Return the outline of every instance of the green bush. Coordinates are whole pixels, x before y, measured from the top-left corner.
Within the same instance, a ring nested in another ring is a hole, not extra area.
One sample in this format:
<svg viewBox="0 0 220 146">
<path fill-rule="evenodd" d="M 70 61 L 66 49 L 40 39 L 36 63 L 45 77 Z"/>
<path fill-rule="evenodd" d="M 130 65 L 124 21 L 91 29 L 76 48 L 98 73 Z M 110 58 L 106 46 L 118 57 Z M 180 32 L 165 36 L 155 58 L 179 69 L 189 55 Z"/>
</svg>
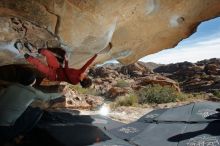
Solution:
<svg viewBox="0 0 220 146">
<path fill-rule="evenodd" d="M 83 88 L 79 85 L 72 85 L 69 87 L 75 90 L 80 94 L 87 94 L 97 96 L 101 95 L 100 94 L 99 92 L 92 88 Z"/>
<path fill-rule="evenodd" d="M 114 108 L 120 106 L 135 106 L 147 104 L 157 104 L 173 102 L 190 100 L 197 99 L 203 99 L 208 98 L 204 95 L 206 94 L 199 93 L 189 94 L 185 93 L 181 93 L 177 92 L 174 88 L 172 88 L 169 86 L 151 85 L 149 85 L 139 90 L 134 93 L 130 93 L 129 95 L 125 96 L 121 96 L 116 99 L 115 102 L 113 102 L 111 106 Z M 220 93 L 219 89 L 217 93 L 216 91 L 216 95 L 220 95 Z"/>
<path fill-rule="evenodd" d="M 181 93 L 177 92 L 175 89 L 168 86 L 165 86 L 163 87 L 159 85 L 151 85 L 147 86 L 138 91 L 137 94 L 139 98 L 139 102 L 140 104 L 151 103 L 158 103 L 156 104 L 164 103 L 175 102 L 181 100 L 182 100 L 186 97 Z"/>
<path fill-rule="evenodd" d="M 129 87 L 130 86 L 128 82 L 124 80 L 118 80 L 116 86 L 119 87 Z"/>
<path fill-rule="evenodd" d="M 216 97 L 220 98 L 220 90 L 215 90 L 213 93 L 213 95 L 217 96 Z"/>
<path fill-rule="evenodd" d="M 114 107 L 123 106 L 135 106 L 139 104 L 149 104 L 154 103 L 158 104 L 162 103 L 175 102 L 181 100 L 192 97 L 187 94 L 180 93 L 175 90 L 175 89 L 168 86 L 152 85 L 154 86 L 149 85 L 141 89 L 134 93 L 132 93 L 126 96 L 122 96 L 118 97 L 114 103 Z"/>
<path fill-rule="evenodd" d="M 115 103 L 114 103 L 116 107 L 119 106 L 133 106 L 138 104 L 138 98 L 136 94 L 132 93 L 126 96 L 121 96 L 116 99 Z"/>
</svg>

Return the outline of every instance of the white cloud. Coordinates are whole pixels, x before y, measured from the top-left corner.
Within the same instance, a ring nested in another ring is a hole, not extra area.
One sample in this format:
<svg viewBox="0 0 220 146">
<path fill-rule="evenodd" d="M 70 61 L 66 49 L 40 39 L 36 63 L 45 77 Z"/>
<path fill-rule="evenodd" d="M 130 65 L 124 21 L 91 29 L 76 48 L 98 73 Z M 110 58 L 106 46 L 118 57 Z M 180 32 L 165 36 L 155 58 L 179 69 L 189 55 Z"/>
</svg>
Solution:
<svg viewBox="0 0 220 146">
<path fill-rule="evenodd" d="M 196 40 L 197 41 L 189 40 L 187 43 L 179 45 L 173 49 L 165 50 L 155 54 L 150 55 L 139 60 L 146 62 L 151 62 L 167 64 L 171 63 L 184 62 L 182 61 L 196 62 L 205 59 L 216 58 L 220 58 L 220 33 L 218 33 L 211 36 L 204 37 Z"/>
</svg>

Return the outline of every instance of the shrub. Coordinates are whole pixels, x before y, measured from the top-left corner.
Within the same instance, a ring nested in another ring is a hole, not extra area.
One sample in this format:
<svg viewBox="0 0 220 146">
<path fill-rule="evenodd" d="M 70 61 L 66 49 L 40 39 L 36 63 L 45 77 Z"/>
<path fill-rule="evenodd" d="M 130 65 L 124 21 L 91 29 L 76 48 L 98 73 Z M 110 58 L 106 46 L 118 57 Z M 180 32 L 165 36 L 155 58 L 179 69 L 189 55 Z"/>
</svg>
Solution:
<svg viewBox="0 0 220 146">
<path fill-rule="evenodd" d="M 116 86 L 117 87 L 129 87 L 130 86 L 128 82 L 124 80 L 118 80 Z"/>
<path fill-rule="evenodd" d="M 111 105 L 114 108 L 120 106 L 136 106 L 140 104 L 148 104 L 157 103 L 155 104 L 174 102 L 188 100 L 199 99 L 203 99 L 208 98 L 204 95 L 206 94 L 199 93 L 189 94 L 185 93 L 181 93 L 177 92 L 174 88 L 172 88 L 169 86 L 151 85 L 149 85 L 139 90 L 134 93 L 130 93 L 129 95 L 125 96 L 121 96 L 116 99 Z M 218 94 L 220 95 L 220 93 L 218 90 Z"/>
<path fill-rule="evenodd" d="M 77 91 L 78 93 L 83 94 L 88 94 L 96 96 L 100 95 L 100 93 L 94 89 L 92 88 L 82 88 L 81 85 L 72 85 L 69 87 Z"/>
<path fill-rule="evenodd" d="M 132 93 L 126 96 L 121 96 L 117 98 L 114 104 L 115 104 L 115 107 L 120 106 L 133 106 L 138 104 L 138 98 L 136 94 Z"/>
<path fill-rule="evenodd" d="M 165 86 L 163 87 L 159 85 L 150 85 L 148 86 L 147 86 L 138 91 L 139 102 L 140 104 L 151 103 L 158 103 L 156 104 L 164 103 L 173 102 L 181 100 L 186 97 L 181 93 L 177 92 L 175 89 L 168 86 Z"/>
<path fill-rule="evenodd" d="M 215 90 L 213 93 L 213 95 L 217 96 L 216 97 L 220 98 L 220 90 Z"/>
</svg>

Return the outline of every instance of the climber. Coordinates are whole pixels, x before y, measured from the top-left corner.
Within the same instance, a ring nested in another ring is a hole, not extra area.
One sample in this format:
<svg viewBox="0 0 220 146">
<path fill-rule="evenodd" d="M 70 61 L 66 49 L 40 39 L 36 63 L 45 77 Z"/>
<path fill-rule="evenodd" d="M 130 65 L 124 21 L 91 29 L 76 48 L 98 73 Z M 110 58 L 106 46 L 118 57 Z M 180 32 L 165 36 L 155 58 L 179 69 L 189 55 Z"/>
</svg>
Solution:
<svg viewBox="0 0 220 146">
<path fill-rule="evenodd" d="M 46 76 L 49 80 L 56 81 L 65 81 L 71 84 L 75 85 L 79 83 L 80 83 L 83 88 L 87 88 L 91 86 L 92 82 L 90 78 L 87 77 L 85 71 L 86 73 L 87 68 L 91 65 L 96 58 L 98 54 L 103 53 L 108 51 L 112 48 L 112 44 L 110 42 L 109 45 L 98 53 L 94 55 L 91 59 L 89 59 L 83 67 L 79 69 L 69 68 L 68 66 L 68 62 L 65 56 L 64 59 L 64 66 L 65 64 L 64 68 L 57 59 L 52 52 L 47 49 L 38 49 L 38 52 L 46 57 L 46 59 L 48 66 L 43 63 L 38 59 L 28 54 L 24 54 L 25 59 L 30 63 L 36 67 L 39 71 L 46 75 Z"/>
</svg>

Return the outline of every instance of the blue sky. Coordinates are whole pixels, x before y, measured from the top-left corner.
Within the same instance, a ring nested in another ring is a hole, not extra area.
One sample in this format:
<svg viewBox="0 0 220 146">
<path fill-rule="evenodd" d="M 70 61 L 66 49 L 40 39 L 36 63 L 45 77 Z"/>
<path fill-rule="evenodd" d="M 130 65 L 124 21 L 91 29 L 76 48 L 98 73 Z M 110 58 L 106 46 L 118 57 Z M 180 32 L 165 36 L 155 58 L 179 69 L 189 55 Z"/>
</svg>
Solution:
<svg viewBox="0 0 220 146">
<path fill-rule="evenodd" d="M 181 62 L 186 61 L 192 62 L 196 62 L 200 60 L 214 58 L 220 58 L 220 17 L 213 19 L 202 23 L 198 26 L 197 31 L 188 38 L 180 42 L 176 47 L 153 54 L 147 56 L 140 59 L 140 61 L 148 62 L 152 62 L 165 64 Z"/>
</svg>

